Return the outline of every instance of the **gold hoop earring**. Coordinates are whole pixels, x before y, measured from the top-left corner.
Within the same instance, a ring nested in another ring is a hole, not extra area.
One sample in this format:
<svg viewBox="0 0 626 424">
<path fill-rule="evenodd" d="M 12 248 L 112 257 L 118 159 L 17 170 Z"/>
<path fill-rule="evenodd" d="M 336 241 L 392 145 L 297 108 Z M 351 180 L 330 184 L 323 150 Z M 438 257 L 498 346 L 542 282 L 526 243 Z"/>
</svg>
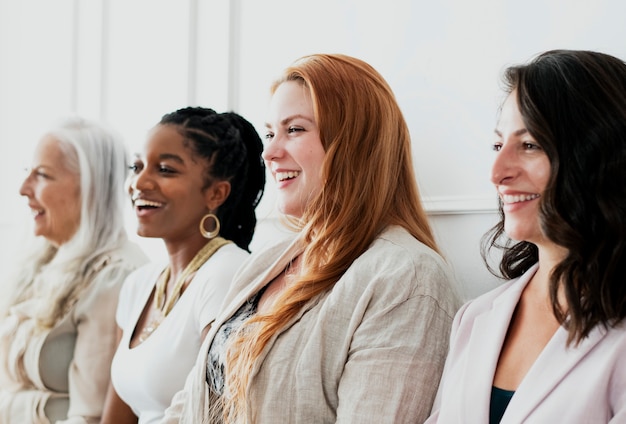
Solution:
<svg viewBox="0 0 626 424">
<path fill-rule="evenodd" d="M 217 216 L 211 213 L 207 213 L 209 214 L 204 215 L 200 222 L 199 226 L 200 232 L 204 238 L 208 239 L 212 239 L 219 235 L 220 227 L 220 222 Z M 215 229 L 212 231 L 207 231 L 204 226 L 206 218 L 212 218 L 215 222 Z"/>
</svg>

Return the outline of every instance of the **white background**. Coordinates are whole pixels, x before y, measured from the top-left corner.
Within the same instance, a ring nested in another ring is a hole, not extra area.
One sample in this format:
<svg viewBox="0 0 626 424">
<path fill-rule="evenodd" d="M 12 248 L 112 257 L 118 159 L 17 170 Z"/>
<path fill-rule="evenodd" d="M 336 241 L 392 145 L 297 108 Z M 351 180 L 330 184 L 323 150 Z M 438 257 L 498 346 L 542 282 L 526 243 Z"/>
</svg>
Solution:
<svg viewBox="0 0 626 424">
<path fill-rule="evenodd" d="M 262 134 L 270 83 L 286 65 L 302 55 L 319 52 L 344 53 L 364 59 L 380 71 L 393 88 L 411 129 L 416 172 L 421 192 L 445 255 L 454 267 L 464 296 L 470 298 L 498 283 L 485 270 L 478 253 L 478 239 L 495 221 L 495 196 L 488 180 L 492 135 L 501 96 L 500 74 L 507 65 L 526 61 L 539 52 L 555 48 L 594 49 L 626 58 L 626 3 L 619 0 L 495 0 L 389 1 L 331 0 L 41 0 L 0 0 L 0 199 L 0 266 L 5 270 L 29 226 L 30 214 L 17 192 L 34 145 L 53 121 L 72 113 L 105 120 L 122 132 L 132 152 L 163 114 L 186 105 L 204 105 L 220 111 L 235 110 L 253 122 Z M 277 229 L 272 182 L 268 182 L 267 194 L 259 208 L 260 226 L 251 248 L 256 249 L 273 240 Z M 128 228 L 132 237 L 153 257 L 164 255 L 160 241 L 135 237 L 133 218 L 129 209 Z"/>
</svg>

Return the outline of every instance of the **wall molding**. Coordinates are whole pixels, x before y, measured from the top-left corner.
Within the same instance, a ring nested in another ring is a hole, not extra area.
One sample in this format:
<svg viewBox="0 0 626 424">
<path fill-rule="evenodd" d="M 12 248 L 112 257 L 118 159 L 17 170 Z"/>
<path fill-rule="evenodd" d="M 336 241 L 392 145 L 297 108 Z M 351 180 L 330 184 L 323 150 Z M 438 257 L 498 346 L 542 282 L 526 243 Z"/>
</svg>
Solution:
<svg viewBox="0 0 626 424">
<path fill-rule="evenodd" d="M 497 213 L 498 207 L 497 199 L 495 195 L 491 196 L 434 196 L 421 198 L 425 209 L 428 215 L 472 214 L 481 213 Z"/>
<path fill-rule="evenodd" d="M 240 54 L 241 50 L 242 12 L 239 0 L 231 0 L 229 3 L 229 15 L 228 58 L 227 105 L 229 111 L 239 111 L 240 102 L 239 93 L 239 88 L 241 81 L 240 75 L 241 59 Z"/>
<path fill-rule="evenodd" d="M 187 105 L 197 105 L 198 77 L 198 56 L 199 52 L 198 47 L 198 35 L 199 20 L 198 13 L 199 9 L 198 0 L 189 0 L 188 29 L 188 59 L 187 82 Z"/>
</svg>

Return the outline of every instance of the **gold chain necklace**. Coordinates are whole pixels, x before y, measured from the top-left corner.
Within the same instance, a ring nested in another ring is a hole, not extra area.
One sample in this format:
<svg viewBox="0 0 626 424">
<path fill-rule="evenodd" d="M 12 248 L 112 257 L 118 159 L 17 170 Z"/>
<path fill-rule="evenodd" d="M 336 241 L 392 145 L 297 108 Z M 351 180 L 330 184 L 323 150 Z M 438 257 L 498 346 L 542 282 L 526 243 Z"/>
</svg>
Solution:
<svg viewBox="0 0 626 424">
<path fill-rule="evenodd" d="M 232 242 L 219 237 L 215 237 L 208 242 L 194 257 L 177 278 L 169 298 L 165 301 L 167 286 L 170 276 L 171 270 L 169 265 L 164 269 L 156 283 L 153 306 L 156 311 L 158 316 L 152 319 L 151 322 L 144 327 L 139 337 L 140 342 L 145 341 L 158 327 L 162 321 L 170 312 L 181 295 L 183 286 L 188 277 L 199 269 L 218 249 L 224 245 Z"/>
</svg>

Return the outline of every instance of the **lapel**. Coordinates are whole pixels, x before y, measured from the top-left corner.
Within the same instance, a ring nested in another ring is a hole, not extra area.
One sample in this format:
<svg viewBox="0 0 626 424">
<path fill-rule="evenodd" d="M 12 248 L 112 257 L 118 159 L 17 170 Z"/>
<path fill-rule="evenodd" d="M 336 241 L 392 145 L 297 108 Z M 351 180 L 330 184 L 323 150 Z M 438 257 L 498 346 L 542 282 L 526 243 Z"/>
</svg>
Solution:
<svg viewBox="0 0 626 424">
<path fill-rule="evenodd" d="M 512 282 L 498 295 L 493 300 L 490 307 L 480 314 L 461 331 L 467 331 L 465 335 L 468 341 L 466 361 L 463 365 L 464 369 L 462 379 L 458 383 L 460 387 L 471 387 L 472 389 L 464 393 L 459 393 L 463 398 L 463 410 L 458 412 L 460 417 L 476 417 L 476 422 L 489 422 L 490 395 L 498 359 L 512 316 L 523 290 L 536 270 L 536 264 L 517 280 Z"/>
<path fill-rule="evenodd" d="M 235 288 L 237 292 L 224 306 L 212 327 L 207 337 L 211 339 L 224 322 L 226 322 L 247 300 L 270 282 L 285 269 L 291 259 L 302 252 L 299 241 L 299 237 L 294 238 L 280 243 L 270 249 L 262 256 L 258 256 L 250 262 L 251 266 L 239 275 L 233 283 L 236 286 L 240 280 L 244 285 L 239 289 Z M 249 283 L 245 284 L 246 279 Z"/>
<path fill-rule="evenodd" d="M 598 324 L 578 346 L 565 347 L 568 335 L 567 331 L 564 327 L 560 327 L 546 346 L 530 369 L 518 388 L 503 416 L 502 423 L 515 423 L 525 421 L 536 408 L 541 403 L 550 395 L 563 380 L 607 334 L 607 330 Z"/>
<path fill-rule="evenodd" d="M 316 296 L 301 307 L 298 312 L 277 331 L 272 336 L 255 362 L 250 372 L 250 377 L 248 387 L 248 391 L 250 391 L 253 382 L 260 370 L 265 360 L 279 336 L 290 328 L 294 323 L 298 322 L 305 313 L 315 306 L 324 295 L 323 293 Z M 279 262 L 281 265 L 272 273 L 272 277 L 264 284 L 266 284 L 285 268 L 289 260 L 302 252 L 302 250 L 295 249 L 293 250 L 288 250 L 288 255 L 284 257 L 284 261 L 280 260 Z"/>
<path fill-rule="evenodd" d="M 236 294 L 232 297 L 228 294 L 219 314 L 213 323 L 202 344 L 195 365 L 193 385 L 190 396 L 190 404 L 195 406 L 194 411 L 206 411 L 210 404 L 206 380 L 206 367 L 210 345 L 218 330 L 250 297 L 267 284 L 285 268 L 294 255 L 300 253 L 302 249 L 299 245 L 299 236 L 281 242 L 265 251 L 253 256 L 242 266 L 246 268 L 240 275 L 238 274 L 233 282 L 230 290 L 237 290 Z"/>
</svg>

